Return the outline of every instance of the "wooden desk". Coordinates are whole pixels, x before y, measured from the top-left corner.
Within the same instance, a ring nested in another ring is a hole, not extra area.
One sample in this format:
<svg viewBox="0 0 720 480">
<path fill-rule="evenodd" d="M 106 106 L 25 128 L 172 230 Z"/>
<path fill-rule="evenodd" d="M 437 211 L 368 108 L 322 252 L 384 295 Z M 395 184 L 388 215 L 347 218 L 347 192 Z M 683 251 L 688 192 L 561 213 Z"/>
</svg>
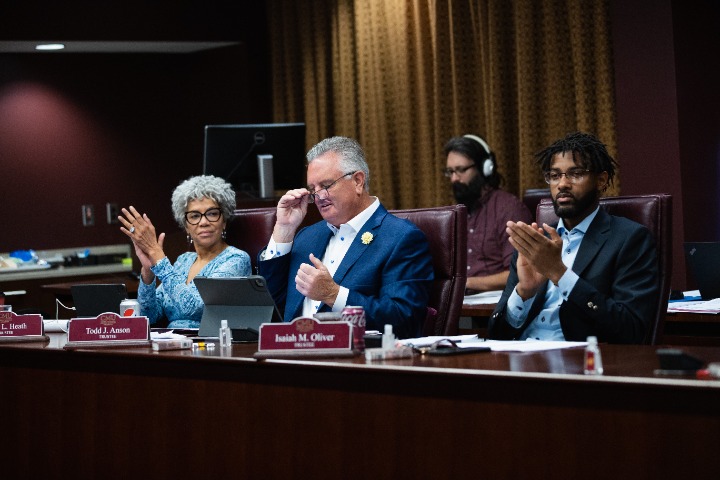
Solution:
<svg viewBox="0 0 720 480">
<path fill-rule="evenodd" d="M 461 311 L 461 316 L 482 317 L 488 318 L 493 312 L 497 304 L 492 304 L 470 305 L 463 305 Z"/>
<path fill-rule="evenodd" d="M 663 334 L 658 344 L 677 345 L 693 345 L 720 346 L 720 315 L 702 314 L 683 312 L 679 313 L 670 313 L 666 315 Z M 477 333 L 483 337 L 486 333 L 488 320 L 495 308 L 496 304 L 485 304 L 481 305 L 463 305 L 460 316 L 473 317 L 473 328 L 461 331 L 461 333 Z"/>
<path fill-rule="evenodd" d="M 664 343 L 676 345 L 697 345 L 720 346 L 720 315 L 690 313 L 688 312 L 680 312 L 678 313 L 668 313 L 665 321 L 663 339 Z"/>
<path fill-rule="evenodd" d="M 468 329 L 461 329 L 459 333 L 464 334 L 468 334 L 475 333 L 482 337 L 486 337 L 489 318 L 493 312 L 496 304 L 464 305 L 462 307 L 460 315 L 464 317 L 471 317 L 472 328 Z"/>
<path fill-rule="evenodd" d="M 713 459 L 720 441 L 720 381 L 654 377 L 653 370 L 658 366 L 653 346 L 601 346 L 607 375 L 595 379 L 582 375 L 582 348 L 535 353 L 486 353 L 444 358 L 423 356 L 368 365 L 360 358 L 332 360 L 253 360 L 254 345 L 235 345 L 230 355 L 202 350 L 153 353 L 149 348 L 63 351 L 64 334 L 51 334 L 50 344 L 0 344 L 0 410 L 3 414 L 3 438 L 8 450 L 2 473 L 9 478 L 231 478 L 549 478 L 718 478 L 720 467 Z M 720 348 L 693 347 L 686 350 L 706 361 L 720 361 Z"/>
</svg>

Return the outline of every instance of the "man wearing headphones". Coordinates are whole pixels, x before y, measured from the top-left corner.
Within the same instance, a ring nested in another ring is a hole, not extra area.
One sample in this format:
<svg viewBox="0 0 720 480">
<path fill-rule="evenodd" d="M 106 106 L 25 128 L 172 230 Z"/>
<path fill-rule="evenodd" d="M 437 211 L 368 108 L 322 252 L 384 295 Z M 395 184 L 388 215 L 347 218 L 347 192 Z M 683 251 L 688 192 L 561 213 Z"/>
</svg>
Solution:
<svg viewBox="0 0 720 480">
<path fill-rule="evenodd" d="M 444 175 L 450 179 L 456 201 L 468 207 L 468 240 L 467 293 L 503 289 L 507 281 L 510 263 L 514 248 L 509 242 L 506 227 L 508 221 L 532 222 L 533 218 L 526 206 L 514 195 L 499 189 L 502 178 L 496 167 L 494 155 L 485 141 L 477 135 L 466 135 L 450 139 L 444 147 L 444 153 L 447 157 Z"/>
</svg>

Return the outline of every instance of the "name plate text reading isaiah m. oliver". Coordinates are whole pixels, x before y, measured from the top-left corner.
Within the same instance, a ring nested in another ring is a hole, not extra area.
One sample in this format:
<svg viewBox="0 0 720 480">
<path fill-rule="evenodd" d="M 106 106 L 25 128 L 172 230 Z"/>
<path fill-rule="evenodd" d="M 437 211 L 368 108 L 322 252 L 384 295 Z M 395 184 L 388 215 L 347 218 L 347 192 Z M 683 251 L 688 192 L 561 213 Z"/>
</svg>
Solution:
<svg viewBox="0 0 720 480">
<path fill-rule="evenodd" d="M 19 315 L 11 311 L 2 311 L 0 314 L 0 342 L 42 341 L 48 340 L 48 337 L 44 335 L 44 328 L 42 318 L 40 314 Z"/>
<path fill-rule="evenodd" d="M 64 348 L 110 347 L 151 346 L 149 334 L 149 322 L 147 317 L 124 317 L 112 312 L 106 312 L 94 318 L 74 318 L 70 320 L 68 327 L 68 341 Z"/>
<path fill-rule="evenodd" d="M 299 357 L 311 357 L 326 356 L 330 357 L 347 356 L 353 356 L 352 325 L 348 322 L 343 321 L 329 322 L 320 322 L 316 319 L 304 317 L 299 317 L 288 323 L 265 323 L 260 326 L 258 345 L 258 352 L 254 353 L 255 358 Z"/>
</svg>

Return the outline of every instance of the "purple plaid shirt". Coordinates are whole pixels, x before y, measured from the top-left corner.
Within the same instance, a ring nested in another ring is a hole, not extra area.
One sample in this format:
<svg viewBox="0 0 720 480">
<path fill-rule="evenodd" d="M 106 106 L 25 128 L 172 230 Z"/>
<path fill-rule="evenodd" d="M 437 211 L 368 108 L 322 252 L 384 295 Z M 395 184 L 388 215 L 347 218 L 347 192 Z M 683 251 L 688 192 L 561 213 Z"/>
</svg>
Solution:
<svg viewBox="0 0 720 480">
<path fill-rule="evenodd" d="M 515 196 L 502 190 L 497 189 L 489 192 L 484 203 L 480 206 L 480 200 L 476 203 L 476 208 L 468 217 L 468 266 L 467 276 L 472 277 L 492 275 L 509 269 L 510 262 L 514 249 L 508 240 L 506 229 L 506 221 L 522 221 L 528 223 L 532 222 L 534 218 L 524 204 Z"/>
</svg>

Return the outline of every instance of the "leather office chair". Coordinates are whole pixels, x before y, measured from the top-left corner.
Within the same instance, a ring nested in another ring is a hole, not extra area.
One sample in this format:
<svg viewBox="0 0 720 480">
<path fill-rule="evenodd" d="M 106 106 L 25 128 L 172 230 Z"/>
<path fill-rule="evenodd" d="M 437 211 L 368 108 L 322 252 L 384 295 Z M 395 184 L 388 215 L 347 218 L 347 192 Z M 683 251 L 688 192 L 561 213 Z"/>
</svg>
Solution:
<svg viewBox="0 0 720 480">
<path fill-rule="evenodd" d="M 233 212 L 233 218 L 226 227 L 227 236 L 226 241 L 229 245 L 234 246 L 248 253 L 251 259 L 252 272 L 257 273 L 257 256 L 267 245 L 272 233 L 276 219 L 276 206 L 255 208 L 237 209 Z M 316 208 L 310 207 L 306 216 L 299 228 L 315 223 L 322 218 Z"/>
<path fill-rule="evenodd" d="M 522 200 L 532 215 L 536 212 L 538 205 L 543 198 L 551 198 L 550 189 L 548 188 L 539 188 L 535 189 L 529 189 L 525 190 Z"/>
<path fill-rule="evenodd" d="M 672 196 L 668 194 L 652 194 L 648 195 L 610 197 L 600 198 L 600 206 L 612 215 L 624 217 L 646 226 L 655 237 L 658 260 L 660 290 L 661 294 L 658 300 L 656 316 L 651 323 L 645 339 L 645 343 L 655 345 L 662 337 L 669 295 L 672 271 Z M 552 225 L 558 222 L 551 201 L 544 198 L 538 205 L 536 213 L 537 222 Z"/>
<path fill-rule="evenodd" d="M 433 262 L 434 278 L 429 301 L 429 312 L 422 330 L 422 335 L 458 335 L 460 311 L 462 307 L 467 275 L 467 210 L 464 204 L 440 207 L 390 211 L 395 215 L 413 222 L 427 237 Z"/>
<path fill-rule="evenodd" d="M 257 272 L 257 257 L 261 250 L 266 247 L 272 233 L 276 218 L 276 207 L 265 207 L 261 208 L 238 209 L 233 212 L 233 218 L 228 224 L 226 228 L 227 235 L 226 242 L 230 245 L 238 248 L 248 253 L 250 256 L 253 274 Z"/>
</svg>

